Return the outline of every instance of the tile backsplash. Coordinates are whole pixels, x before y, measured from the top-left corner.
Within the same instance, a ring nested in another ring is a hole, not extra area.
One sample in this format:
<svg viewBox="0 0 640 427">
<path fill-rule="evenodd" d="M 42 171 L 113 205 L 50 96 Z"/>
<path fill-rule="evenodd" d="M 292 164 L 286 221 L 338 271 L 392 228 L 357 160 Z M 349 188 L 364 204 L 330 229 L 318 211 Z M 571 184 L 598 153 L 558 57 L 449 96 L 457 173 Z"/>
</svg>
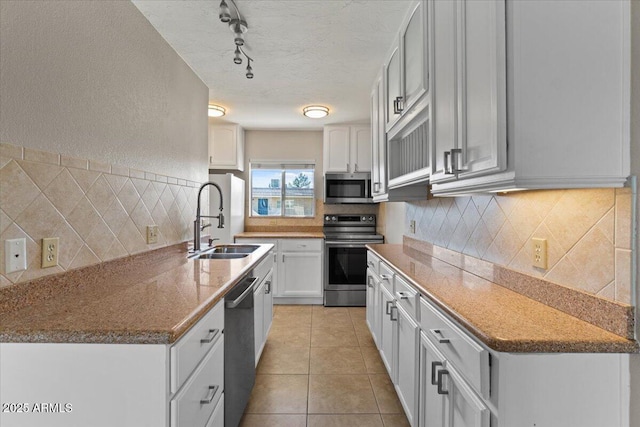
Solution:
<svg viewBox="0 0 640 427">
<path fill-rule="evenodd" d="M 497 195 L 487 194 L 450 198 L 436 198 L 424 201 L 407 203 L 405 217 L 405 235 L 557 283 L 611 300 L 627 304 L 631 304 L 632 220 L 632 188 L 614 189 L 582 189 L 515 192 Z M 544 270 L 532 266 L 532 236 L 547 239 L 548 249 L 548 268 Z M 416 234 L 410 233 L 409 226 L 411 220 L 416 221 Z"/>
<path fill-rule="evenodd" d="M 119 166 L 6 144 L 0 144 L 0 242 L 13 238 L 26 238 L 28 270 L 7 274 L 4 263 L 4 244 L 0 245 L 0 287 L 167 246 L 190 239 L 192 235 L 192 223 L 195 215 L 199 183 Z M 60 237 L 59 266 L 41 269 L 41 239 L 47 237 Z M 147 225 L 157 225 L 159 229 L 158 243 L 146 244 L 146 229 Z M 203 192 L 202 207 L 204 213 L 208 212 L 208 193 Z"/>
</svg>

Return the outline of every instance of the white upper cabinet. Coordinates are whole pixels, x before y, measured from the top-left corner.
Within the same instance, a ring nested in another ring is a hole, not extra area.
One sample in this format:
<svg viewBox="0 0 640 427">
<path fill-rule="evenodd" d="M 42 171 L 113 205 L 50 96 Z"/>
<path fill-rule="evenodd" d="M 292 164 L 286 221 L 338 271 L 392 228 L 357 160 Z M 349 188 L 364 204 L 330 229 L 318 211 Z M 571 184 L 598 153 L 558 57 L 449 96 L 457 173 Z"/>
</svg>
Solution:
<svg viewBox="0 0 640 427">
<path fill-rule="evenodd" d="M 629 129 L 630 105 L 630 5 L 628 1 L 593 1 L 586 7 L 580 2 L 561 0 L 551 2 L 531 1 L 508 1 L 500 0 L 458 0 L 450 2 L 430 1 L 433 74 L 432 78 L 434 162 L 431 178 L 433 194 L 448 195 L 500 190 L 623 186 L 630 169 Z"/>
<path fill-rule="evenodd" d="M 371 172 L 371 152 L 372 148 L 371 129 L 370 125 L 332 125 L 324 127 L 323 142 L 323 166 L 324 172 L 344 173 L 367 172 Z"/>
<path fill-rule="evenodd" d="M 244 131 L 239 125 L 233 124 L 209 124 L 209 169 L 226 169 L 244 171 Z"/>
<path fill-rule="evenodd" d="M 386 161 L 386 138 L 384 118 L 384 90 L 382 74 L 380 74 L 376 80 L 371 95 L 371 141 L 372 163 L 371 177 L 372 189 L 372 195 L 375 202 L 380 198 L 385 201 L 385 196 L 387 192 Z"/>
<path fill-rule="evenodd" d="M 502 171 L 506 168 L 506 110 L 505 7 L 504 0 L 457 0 L 453 1 L 430 1 L 431 51 L 433 68 L 432 90 L 434 159 L 430 179 L 432 183 Z"/>
<path fill-rule="evenodd" d="M 416 113 L 425 106 L 413 109 L 415 104 L 427 93 L 428 85 L 426 14 L 426 1 L 418 1 L 411 8 L 400 29 L 399 34 L 388 55 L 384 68 L 385 90 L 385 123 L 387 132 L 410 112 Z"/>
</svg>

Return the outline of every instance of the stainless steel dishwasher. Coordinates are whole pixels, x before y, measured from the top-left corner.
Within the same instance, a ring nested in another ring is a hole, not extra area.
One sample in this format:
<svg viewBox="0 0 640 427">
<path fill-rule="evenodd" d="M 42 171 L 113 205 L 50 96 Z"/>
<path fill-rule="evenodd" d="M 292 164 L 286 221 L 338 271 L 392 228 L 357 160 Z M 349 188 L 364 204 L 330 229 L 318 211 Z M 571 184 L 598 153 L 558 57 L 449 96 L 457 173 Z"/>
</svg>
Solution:
<svg viewBox="0 0 640 427">
<path fill-rule="evenodd" d="M 254 314 L 254 286 L 259 279 L 250 274 L 241 281 L 225 296 L 224 386 L 225 400 L 224 415 L 224 427 L 235 427 L 239 424 L 250 396 L 251 391 L 255 383 Z"/>
</svg>

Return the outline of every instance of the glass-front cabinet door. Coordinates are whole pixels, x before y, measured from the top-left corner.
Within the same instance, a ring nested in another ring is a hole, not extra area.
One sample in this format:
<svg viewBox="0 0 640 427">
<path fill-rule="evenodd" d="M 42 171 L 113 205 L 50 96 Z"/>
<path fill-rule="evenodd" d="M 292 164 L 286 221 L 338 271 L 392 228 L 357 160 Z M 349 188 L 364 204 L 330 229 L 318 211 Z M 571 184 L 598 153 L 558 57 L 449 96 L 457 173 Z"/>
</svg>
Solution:
<svg viewBox="0 0 640 427">
<path fill-rule="evenodd" d="M 401 38 L 403 56 L 402 60 L 403 64 L 403 76 L 404 96 L 402 108 L 408 111 L 418 99 L 427 92 L 428 88 L 427 56 L 426 2 L 420 1 L 416 5 L 411 14 L 406 26 L 402 29 Z"/>
</svg>

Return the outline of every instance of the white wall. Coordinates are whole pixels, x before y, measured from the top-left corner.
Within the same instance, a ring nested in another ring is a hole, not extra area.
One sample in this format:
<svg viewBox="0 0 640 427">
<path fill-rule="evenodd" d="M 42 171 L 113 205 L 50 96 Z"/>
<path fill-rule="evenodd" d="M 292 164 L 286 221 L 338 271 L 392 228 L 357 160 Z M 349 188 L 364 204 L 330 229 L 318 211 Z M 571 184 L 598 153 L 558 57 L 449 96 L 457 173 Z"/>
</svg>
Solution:
<svg viewBox="0 0 640 427">
<path fill-rule="evenodd" d="M 198 181 L 206 180 L 207 166 L 207 116 L 208 88 L 163 39 L 134 5 L 128 1 L 4 1 L 0 6 L 0 142 L 114 164 L 160 174 Z"/>
</svg>

